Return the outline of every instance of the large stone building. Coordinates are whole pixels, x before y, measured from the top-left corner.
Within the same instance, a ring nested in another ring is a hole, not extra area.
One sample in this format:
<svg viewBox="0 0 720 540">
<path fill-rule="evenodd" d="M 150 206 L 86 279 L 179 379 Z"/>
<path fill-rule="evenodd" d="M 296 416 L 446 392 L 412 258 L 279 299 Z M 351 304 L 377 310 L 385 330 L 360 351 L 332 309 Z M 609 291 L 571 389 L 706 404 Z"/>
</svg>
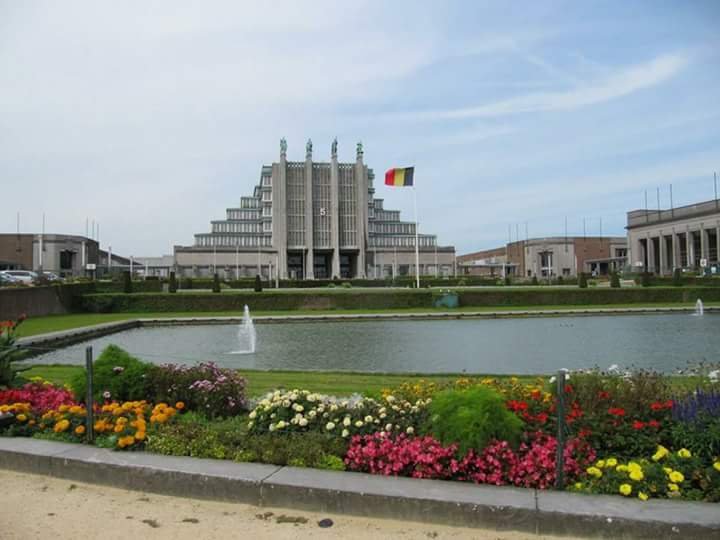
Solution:
<svg viewBox="0 0 720 540">
<path fill-rule="evenodd" d="M 703 267 L 718 270 L 720 249 L 720 201 L 713 200 L 671 209 L 659 210 L 640 209 L 628 212 L 627 217 L 628 245 L 630 253 L 629 259 L 634 269 L 664 275 L 672 273 L 675 268 L 696 271 Z"/>
<path fill-rule="evenodd" d="M 534 277 L 543 278 L 556 276 L 573 277 L 582 272 L 604 275 L 625 268 L 627 253 L 627 242 L 625 237 L 556 237 L 536 238 L 508 243 L 503 247 L 457 256 L 460 274 L 471 275 L 507 276 L 529 278 Z"/>
<path fill-rule="evenodd" d="M 262 167 L 259 181 L 252 194 L 241 198 L 239 207 L 228 208 L 225 219 L 211 221 L 210 232 L 196 234 L 194 246 L 175 246 L 175 266 L 180 274 L 191 276 L 206 276 L 216 272 L 226 278 L 260 275 L 267 277 L 319 279 L 336 277 L 376 278 L 415 274 L 415 223 L 401 220 L 399 210 L 384 209 L 383 199 L 375 197 L 374 172 L 365 165 L 362 144 L 358 143 L 355 163 L 339 163 L 337 153 L 337 141 L 332 142 L 330 162 L 313 162 L 312 141 L 307 142 L 305 161 L 288 161 L 286 141 L 281 140 L 279 161 Z M 420 275 L 450 275 L 454 270 L 454 246 L 438 246 L 434 235 L 419 233 Z"/>
</svg>

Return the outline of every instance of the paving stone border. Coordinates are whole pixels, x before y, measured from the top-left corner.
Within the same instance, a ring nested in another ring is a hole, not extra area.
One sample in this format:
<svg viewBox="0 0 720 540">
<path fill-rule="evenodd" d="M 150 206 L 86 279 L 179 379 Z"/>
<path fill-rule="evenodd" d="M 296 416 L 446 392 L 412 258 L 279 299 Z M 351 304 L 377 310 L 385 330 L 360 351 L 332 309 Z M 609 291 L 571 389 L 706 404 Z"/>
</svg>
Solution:
<svg viewBox="0 0 720 540">
<path fill-rule="evenodd" d="M 262 507 L 282 507 L 303 510 L 501 530 L 514 530 L 534 534 L 574 535 L 591 538 L 696 539 L 720 539 L 720 504 L 660 500 L 644 502 L 612 496 L 582 495 L 552 491 L 486 486 L 442 481 L 383 477 L 364 474 L 192 458 L 164 456 L 142 452 L 119 452 L 88 446 L 24 438 L 0 437 L 0 468 L 159 494 L 253 504 Z"/>
</svg>

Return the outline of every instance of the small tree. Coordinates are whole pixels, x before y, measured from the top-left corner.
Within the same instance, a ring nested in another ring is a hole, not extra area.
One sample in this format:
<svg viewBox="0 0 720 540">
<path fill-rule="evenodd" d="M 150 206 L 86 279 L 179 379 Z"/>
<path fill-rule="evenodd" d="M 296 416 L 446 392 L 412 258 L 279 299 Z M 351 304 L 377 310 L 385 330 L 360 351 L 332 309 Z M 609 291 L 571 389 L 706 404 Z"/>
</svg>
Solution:
<svg viewBox="0 0 720 540">
<path fill-rule="evenodd" d="M 25 352 L 19 348 L 16 342 L 16 331 L 18 327 L 27 317 L 23 314 L 15 321 L 0 321 L 0 388 L 9 387 L 13 381 L 18 372 L 26 370 L 31 366 L 19 367 L 12 365 L 16 362 L 21 360 L 26 356 Z"/>
<path fill-rule="evenodd" d="M 536 275 L 533 275 L 532 278 L 531 283 L 534 287 L 535 286 L 539 285 L 539 283 Z"/>
<path fill-rule="evenodd" d="M 651 274 L 648 272 L 643 272 L 641 276 L 641 286 L 644 287 L 649 287 L 651 284 Z"/>
<path fill-rule="evenodd" d="M 262 282 L 261 277 L 258 273 L 255 278 L 255 282 L 254 289 L 255 292 L 262 292 L 263 288 L 262 287 Z"/>
<path fill-rule="evenodd" d="M 217 273 L 214 273 L 213 277 L 212 292 L 215 293 L 220 293 L 221 291 L 219 276 Z"/>
<path fill-rule="evenodd" d="M 169 281 L 169 285 L 168 289 L 170 293 L 176 293 L 178 288 L 178 283 L 176 277 L 175 271 L 171 271 L 170 274 Z"/>
<path fill-rule="evenodd" d="M 504 285 L 506 286 L 510 286 L 512 283 L 511 278 L 508 274 L 504 279 Z"/>
<path fill-rule="evenodd" d="M 682 273 L 680 268 L 675 268 L 673 272 L 672 282 L 673 286 L 682 286 Z"/>
<path fill-rule="evenodd" d="M 132 292 L 132 283 L 131 276 L 129 271 L 124 271 L 122 275 L 123 277 L 123 292 L 127 294 L 133 293 Z"/>
<path fill-rule="evenodd" d="M 587 275 L 583 272 L 582 271 L 579 275 L 578 280 L 578 284 L 579 288 L 588 288 Z"/>
<path fill-rule="evenodd" d="M 611 288 L 620 288 L 620 281 L 619 276 L 617 272 L 612 272 L 611 275 L 610 284 Z"/>
</svg>

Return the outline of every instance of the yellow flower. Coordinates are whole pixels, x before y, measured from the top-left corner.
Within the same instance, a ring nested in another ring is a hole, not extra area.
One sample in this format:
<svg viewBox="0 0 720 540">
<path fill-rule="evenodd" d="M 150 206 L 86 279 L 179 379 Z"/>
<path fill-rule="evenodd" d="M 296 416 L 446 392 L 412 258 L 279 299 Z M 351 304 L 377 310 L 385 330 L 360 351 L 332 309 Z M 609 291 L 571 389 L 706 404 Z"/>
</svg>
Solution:
<svg viewBox="0 0 720 540">
<path fill-rule="evenodd" d="M 649 497 L 648 496 L 648 495 L 642 492 L 639 492 L 638 494 L 638 498 L 643 501 L 647 501 Z"/>
<path fill-rule="evenodd" d="M 606 464 L 605 460 L 598 460 L 596 464 L 596 467 L 601 469 L 605 467 L 606 465 Z"/>
<path fill-rule="evenodd" d="M 668 455 L 669 454 L 669 450 L 660 444 L 657 449 L 655 454 L 652 457 L 653 461 L 658 461 L 662 459 Z"/>
<path fill-rule="evenodd" d="M 621 464 L 616 467 L 616 471 L 619 472 L 627 472 L 628 470 L 628 469 L 627 465 Z"/>
<path fill-rule="evenodd" d="M 578 490 L 582 489 L 583 488 L 583 484 L 581 482 L 577 482 L 574 484 L 574 488 Z"/>
<path fill-rule="evenodd" d="M 642 471 L 642 469 L 641 465 L 636 462 L 631 461 L 631 462 L 628 463 L 628 470 L 632 472 L 632 471 L 637 470 Z"/>
<path fill-rule="evenodd" d="M 24 422 L 27 420 L 27 416 L 24 414 L 20 414 L 16 416 L 16 417 L 19 422 Z"/>
<path fill-rule="evenodd" d="M 63 413 L 68 411 L 69 410 L 69 406 L 67 405 L 60 405 L 58 409 L 59 412 Z"/>
<path fill-rule="evenodd" d="M 118 425 L 115 425 L 113 430 L 115 433 L 119 433 L 123 431 L 124 429 L 124 425 L 120 424 L 116 424 Z"/>
<path fill-rule="evenodd" d="M 676 483 L 682 483 L 684 480 L 684 476 L 681 472 L 677 471 L 673 471 L 668 475 L 671 482 Z"/>
<path fill-rule="evenodd" d="M 609 467 L 616 467 L 617 463 L 618 463 L 616 458 L 608 458 L 606 461 L 606 466 Z"/>
<path fill-rule="evenodd" d="M 622 495 L 627 496 L 631 494 L 632 492 L 632 486 L 628 484 L 623 484 L 619 486 L 619 491 Z"/>
<path fill-rule="evenodd" d="M 644 475 L 642 471 L 640 470 L 635 470 L 637 469 L 630 471 L 629 476 L 632 480 L 636 481 L 640 481 L 644 479 Z"/>
<path fill-rule="evenodd" d="M 85 432 L 85 427 L 81 425 L 75 428 L 75 434 L 80 435 L 84 434 Z"/>
<path fill-rule="evenodd" d="M 718 461 L 713 464 L 713 468 L 719 472 L 720 472 L 720 461 Z"/>
<path fill-rule="evenodd" d="M 680 458 L 690 458 L 692 455 L 690 451 L 688 449 L 682 448 L 677 453 Z"/>
<path fill-rule="evenodd" d="M 586 470 L 587 474 L 588 474 L 597 478 L 600 478 L 602 475 L 602 471 L 596 467 L 590 467 Z"/>
<path fill-rule="evenodd" d="M 668 486 L 668 490 L 672 492 L 677 492 L 679 491 L 679 487 L 677 484 L 673 483 L 669 483 Z"/>
<path fill-rule="evenodd" d="M 663 467 L 663 471 L 667 474 L 669 475 L 672 471 L 673 470 L 669 467 Z"/>
</svg>

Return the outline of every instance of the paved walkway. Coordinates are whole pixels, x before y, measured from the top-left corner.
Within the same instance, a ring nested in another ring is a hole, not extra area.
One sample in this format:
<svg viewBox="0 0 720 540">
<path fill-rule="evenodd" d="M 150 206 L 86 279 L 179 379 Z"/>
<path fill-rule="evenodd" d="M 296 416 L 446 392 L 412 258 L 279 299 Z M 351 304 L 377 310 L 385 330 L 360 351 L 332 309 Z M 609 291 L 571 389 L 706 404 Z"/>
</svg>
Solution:
<svg viewBox="0 0 720 540">
<path fill-rule="evenodd" d="M 203 540 L 243 538 L 262 539 L 390 539 L 525 540 L 543 538 L 560 538 L 548 536 L 543 537 L 513 532 L 501 532 L 379 519 L 370 519 L 283 509 L 261 508 L 250 505 L 165 496 L 94 485 L 49 477 L 0 470 L 0 485 L 4 486 L 0 508 L 0 538 L 7 540 L 53 539 L 58 540 L 112 539 L 125 540 L 136 538 L 179 540 Z M 318 524 L 322 519 L 331 519 L 333 523 L 330 528 L 320 528 Z"/>
</svg>

